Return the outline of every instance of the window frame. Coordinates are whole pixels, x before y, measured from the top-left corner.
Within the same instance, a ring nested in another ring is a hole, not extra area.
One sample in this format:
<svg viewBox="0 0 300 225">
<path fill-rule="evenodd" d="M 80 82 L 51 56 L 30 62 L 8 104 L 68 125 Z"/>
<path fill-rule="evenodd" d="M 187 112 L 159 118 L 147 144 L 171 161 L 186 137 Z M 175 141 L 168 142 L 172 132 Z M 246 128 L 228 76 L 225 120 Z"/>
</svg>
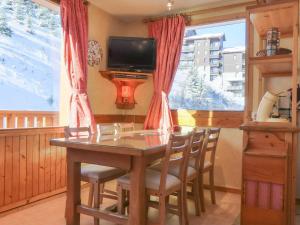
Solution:
<svg viewBox="0 0 300 225">
<path fill-rule="evenodd" d="M 173 120 L 175 124 L 181 125 L 185 125 L 209 127 L 234 128 L 239 128 L 243 121 L 244 113 L 247 102 L 246 99 L 247 87 L 246 89 L 247 77 L 247 63 L 245 60 L 245 103 L 244 110 L 237 111 L 233 110 L 200 110 L 178 109 L 171 109 Z M 220 16 L 211 17 L 194 20 L 192 19 L 190 23 L 187 27 L 208 25 L 218 23 L 228 22 L 238 20 L 246 20 L 246 12 L 242 12 L 238 13 L 228 14 Z M 185 110 L 189 115 L 202 115 L 200 116 L 193 116 L 195 119 L 186 119 L 186 116 L 182 115 Z M 247 53 L 247 49 L 245 55 L 245 57 Z M 246 32 L 245 35 L 246 38 Z"/>
</svg>

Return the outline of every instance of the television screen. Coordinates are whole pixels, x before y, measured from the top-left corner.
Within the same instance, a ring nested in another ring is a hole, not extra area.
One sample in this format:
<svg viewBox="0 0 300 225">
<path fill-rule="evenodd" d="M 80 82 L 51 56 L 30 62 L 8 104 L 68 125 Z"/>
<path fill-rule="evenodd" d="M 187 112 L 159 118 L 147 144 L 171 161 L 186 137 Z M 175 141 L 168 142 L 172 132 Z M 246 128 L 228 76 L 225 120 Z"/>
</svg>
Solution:
<svg viewBox="0 0 300 225">
<path fill-rule="evenodd" d="M 155 70 L 156 62 L 156 41 L 152 38 L 146 38 L 124 37 L 110 37 L 109 41 L 108 60 L 108 67 L 112 69 L 117 69 L 137 71 L 151 71 Z"/>
</svg>

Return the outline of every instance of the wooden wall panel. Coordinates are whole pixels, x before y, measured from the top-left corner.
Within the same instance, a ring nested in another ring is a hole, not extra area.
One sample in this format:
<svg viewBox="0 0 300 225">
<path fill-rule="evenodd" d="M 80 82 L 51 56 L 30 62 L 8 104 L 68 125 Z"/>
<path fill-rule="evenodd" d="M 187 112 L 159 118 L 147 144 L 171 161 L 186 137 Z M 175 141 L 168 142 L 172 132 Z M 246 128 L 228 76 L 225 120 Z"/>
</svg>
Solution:
<svg viewBox="0 0 300 225">
<path fill-rule="evenodd" d="M 5 180 L 5 137 L 0 137 L 0 208 L 3 204 L 4 206 L 4 198 Z"/>
<path fill-rule="evenodd" d="M 50 159 L 50 190 L 53 191 L 55 190 L 56 180 L 55 176 L 56 174 L 56 146 L 50 146 L 50 152 L 51 150 L 50 156 L 51 154 Z M 51 136 L 51 139 L 55 138 L 55 136 L 53 133 Z"/>
<path fill-rule="evenodd" d="M 44 177 L 45 171 L 45 161 L 46 143 L 46 135 L 41 135 L 39 141 L 40 150 L 39 153 L 39 186 L 38 184 L 39 190 L 39 194 L 41 194 L 45 192 L 45 175 Z"/>
<path fill-rule="evenodd" d="M 12 193 L 12 202 L 15 202 L 19 200 L 20 196 L 19 197 L 20 179 L 20 137 L 16 136 L 17 137 L 13 137 L 13 174 Z"/>
<path fill-rule="evenodd" d="M 50 144 L 49 140 L 51 139 L 51 134 L 47 134 L 46 136 L 46 140 L 45 157 L 45 175 L 44 173 L 45 181 L 45 192 L 49 192 L 51 188 L 50 183 L 51 185 L 51 153 Z"/>
<path fill-rule="evenodd" d="M 38 185 L 39 183 L 39 150 L 40 152 L 39 140 L 40 136 L 38 135 L 34 135 L 33 138 L 33 152 L 32 150 L 33 158 L 33 162 L 32 168 L 33 172 L 32 177 L 33 182 L 32 185 L 32 195 L 35 196 L 39 194 L 39 189 Z"/>
<path fill-rule="evenodd" d="M 26 198 L 29 198 L 33 196 L 32 191 L 33 177 L 32 179 L 33 171 L 33 135 L 28 135 L 26 139 L 26 156 L 27 154 L 26 161 Z"/>
<path fill-rule="evenodd" d="M 5 193 L 4 199 L 5 199 L 4 203 L 6 204 L 10 204 L 12 201 L 12 188 L 13 170 L 12 164 L 13 156 L 13 151 L 12 140 L 13 140 L 11 136 L 10 136 L 6 138 L 5 149 L 5 185 L 4 189 Z"/>
<path fill-rule="evenodd" d="M 97 114 L 95 115 L 94 115 L 96 123 L 120 123 L 129 122 L 140 123 L 144 123 L 146 116 L 144 115 L 130 115 L 112 114 Z"/>
<path fill-rule="evenodd" d="M 172 116 L 174 124 L 178 125 L 195 126 L 210 127 L 233 128 L 239 128 L 243 121 L 243 112 L 227 111 L 208 111 L 186 110 L 172 110 Z M 125 122 L 144 123 L 146 116 L 144 115 L 122 115 L 114 114 L 116 115 L 100 114 L 96 114 L 95 117 L 96 123 L 113 123 L 118 122 L 120 123 Z"/>
<path fill-rule="evenodd" d="M 20 200 L 26 199 L 26 184 L 27 180 L 26 175 L 27 162 L 26 145 L 26 140 L 27 142 L 26 136 L 22 135 L 21 137 L 20 135 L 20 183 L 19 190 L 20 194 L 19 196 Z"/>
<path fill-rule="evenodd" d="M 13 133 L 10 129 L 4 129 L 0 130 L 0 212 L 8 210 L 26 204 L 30 202 L 56 194 L 65 190 L 66 180 L 66 152 L 64 148 L 60 148 L 48 145 L 51 138 L 62 137 L 63 135 L 63 128 L 37 128 L 35 129 L 15 129 Z"/>
<path fill-rule="evenodd" d="M 206 111 L 186 110 L 172 110 L 172 115 L 174 123 L 174 124 L 191 126 L 210 127 L 233 128 L 239 128 L 243 121 L 243 112 L 225 111 Z"/>
</svg>

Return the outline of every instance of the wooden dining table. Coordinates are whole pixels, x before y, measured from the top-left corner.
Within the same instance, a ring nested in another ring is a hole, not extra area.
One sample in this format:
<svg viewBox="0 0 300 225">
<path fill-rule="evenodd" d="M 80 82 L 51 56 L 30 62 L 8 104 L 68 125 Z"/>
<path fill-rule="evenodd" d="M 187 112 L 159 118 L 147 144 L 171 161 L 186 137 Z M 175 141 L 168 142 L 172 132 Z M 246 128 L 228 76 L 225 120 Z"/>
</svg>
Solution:
<svg viewBox="0 0 300 225">
<path fill-rule="evenodd" d="M 113 135 L 101 136 L 96 134 L 89 137 L 62 138 L 50 140 L 50 144 L 55 146 L 66 147 L 67 151 L 67 193 L 66 216 L 66 225 L 80 225 L 80 214 L 84 214 L 103 219 L 119 224 L 140 225 L 146 224 L 146 211 L 145 207 L 146 203 L 145 188 L 145 171 L 148 164 L 164 156 L 165 151 L 169 138 L 169 133 L 153 130 L 142 130 L 140 131 L 135 131 L 120 133 Z M 130 173 L 130 182 L 129 217 L 101 209 L 91 208 L 81 203 L 81 199 L 80 195 L 81 189 L 81 163 L 88 163 L 120 168 Z"/>
</svg>

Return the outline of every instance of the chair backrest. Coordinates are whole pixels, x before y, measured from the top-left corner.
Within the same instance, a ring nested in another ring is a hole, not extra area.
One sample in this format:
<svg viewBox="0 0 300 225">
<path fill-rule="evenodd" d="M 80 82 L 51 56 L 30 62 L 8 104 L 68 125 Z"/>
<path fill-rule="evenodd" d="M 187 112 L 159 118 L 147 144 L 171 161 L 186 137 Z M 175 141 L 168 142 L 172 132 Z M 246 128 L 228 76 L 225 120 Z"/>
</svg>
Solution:
<svg viewBox="0 0 300 225">
<path fill-rule="evenodd" d="M 205 138 L 205 133 L 206 133 L 205 129 L 195 128 L 191 145 L 190 153 L 189 154 L 189 158 L 190 162 L 189 165 L 193 167 L 198 171 L 200 166 L 201 156 L 202 151 Z"/>
<path fill-rule="evenodd" d="M 133 131 L 134 131 L 135 127 L 134 128 L 134 124 L 133 122 L 131 123 L 121 123 L 117 124 L 119 125 L 119 128 L 120 132 Z"/>
<path fill-rule="evenodd" d="M 206 157 L 206 153 L 209 152 L 210 152 L 210 162 L 214 167 L 216 151 L 220 133 L 221 129 L 219 128 L 209 128 L 207 131 L 206 137 L 204 142 L 202 151 L 201 155 L 200 164 L 200 169 L 203 169 Z"/>
<path fill-rule="evenodd" d="M 91 131 L 90 127 L 84 127 L 74 128 L 68 127 L 64 127 L 64 132 L 65 138 L 75 137 L 84 136 L 89 136 L 91 135 Z"/>
<path fill-rule="evenodd" d="M 178 178 L 183 182 L 185 181 L 186 175 L 187 163 L 193 135 L 193 131 L 188 133 L 183 135 L 184 134 L 171 134 L 169 140 L 166 150 L 165 156 L 162 161 L 163 166 L 161 171 L 160 186 L 159 190 L 161 194 L 162 193 L 165 192 L 167 175 L 170 167 L 174 166 L 178 167 L 179 171 L 179 176 Z M 177 157 L 171 157 L 175 155 Z"/>
<path fill-rule="evenodd" d="M 101 135 L 114 135 L 118 133 L 119 131 L 119 125 L 116 123 L 112 123 L 114 124 L 97 124 L 97 132 Z"/>
</svg>

